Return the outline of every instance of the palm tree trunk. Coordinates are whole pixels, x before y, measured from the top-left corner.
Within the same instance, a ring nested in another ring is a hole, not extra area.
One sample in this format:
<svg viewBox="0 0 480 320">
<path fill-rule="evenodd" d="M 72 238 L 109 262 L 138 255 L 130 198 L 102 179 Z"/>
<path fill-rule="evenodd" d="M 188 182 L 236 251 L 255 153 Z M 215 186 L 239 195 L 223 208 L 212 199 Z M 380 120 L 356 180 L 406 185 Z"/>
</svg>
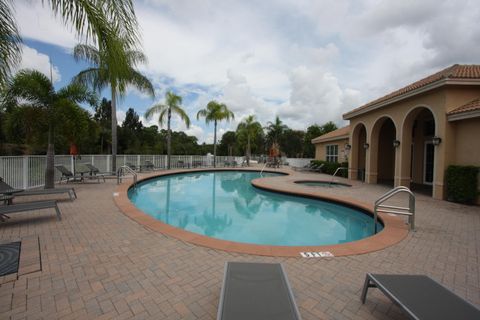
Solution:
<svg viewBox="0 0 480 320">
<path fill-rule="evenodd" d="M 112 154 L 111 165 L 111 169 L 114 174 L 116 173 L 116 167 L 117 145 L 117 127 L 116 106 L 116 90 L 114 86 L 112 86 L 111 93 L 112 98 L 111 105 L 111 118 L 112 124 L 111 122 L 112 139 L 111 148 Z"/>
<path fill-rule="evenodd" d="M 48 132 L 48 142 L 46 158 L 45 182 L 45 189 L 53 189 L 54 187 L 54 143 L 53 138 L 54 134 L 53 129 L 53 125 L 50 120 Z"/>
<path fill-rule="evenodd" d="M 216 145 L 217 137 L 216 139 L 217 133 L 217 122 L 215 119 L 214 124 L 214 158 L 213 165 L 214 163 L 214 168 L 216 168 Z"/>
<path fill-rule="evenodd" d="M 171 123 L 170 124 L 171 118 L 171 110 L 169 107 L 168 112 L 167 131 L 167 155 L 168 153 L 167 162 L 167 169 L 170 169 L 171 167 L 171 131 L 170 127 Z"/>
</svg>

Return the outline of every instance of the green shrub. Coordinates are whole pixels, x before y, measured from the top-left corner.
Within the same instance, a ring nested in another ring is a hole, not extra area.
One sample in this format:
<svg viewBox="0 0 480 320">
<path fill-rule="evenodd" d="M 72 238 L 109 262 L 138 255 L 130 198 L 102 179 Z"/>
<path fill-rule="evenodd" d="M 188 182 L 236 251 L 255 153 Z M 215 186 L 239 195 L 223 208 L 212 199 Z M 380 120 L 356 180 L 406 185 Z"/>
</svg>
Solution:
<svg viewBox="0 0 480 320">
<path fill-rule="evenodd" d="M 312 160 L 311 163 L 316 165 L 319 166 L 323 164 L 322 171 L 324 173 L 328 174 L 333 175 L 337 168 L 342 167 L 348 168 L 348 162 L 344 162 L 340 163 L 336 162 L 329 162 L 321 160 Z M 337 173 L 337 176 L 348 178 L 348 170 L 342 170 Z"/>
<path fill-rule="evenodd" d="M 478 194 L 478 183 L 477 176 L 479 168 L 472 166 L 458 166 L 452 165 L 447 168 L 446 173 L 447 200 L 450 201 L 468 204 L 474 203 Z"/>
</svg>

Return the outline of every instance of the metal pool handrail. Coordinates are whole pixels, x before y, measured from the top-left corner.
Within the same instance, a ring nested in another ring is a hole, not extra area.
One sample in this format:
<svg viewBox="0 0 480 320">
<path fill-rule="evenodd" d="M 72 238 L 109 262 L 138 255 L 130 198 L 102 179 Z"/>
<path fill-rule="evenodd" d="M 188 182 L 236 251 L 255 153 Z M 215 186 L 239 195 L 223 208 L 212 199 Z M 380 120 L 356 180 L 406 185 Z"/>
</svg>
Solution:
<svg viewBox="0 0 480 320">
<path fill-rule="evenodd" d="M 413 231 L 415 230 L 415 196 L 410 189 L 404 186 L 399 186 L 389 191 L 376 200 L 374 206 L 374 233 L 377 234 L 377 228 L 378 212 L 382 212 L 391 214 L 402 215 L 407 215 L 408 217 L 410 226 Z M 397 206 L 385 205 L 383 203 L 392 197 L 400 193 L 407 193 L 409 196 L 409 207 L 401 207 Z"/>
<path fill-rule="evenodd" d="M 131 174 L 132 174 L 134 183 L 133 182 L 133 186 L 135 189 L 137 182 L 137 173 L 128 166 L 124 165 L 124 166 L 119 167 L 117 171 L 117 184 L 120 184 L 122 179 L 123 178 L 121 178 L 124 173 L 124 171 L 126 171 Z"/>
<path fill-rule="evenodd" d="M 329 183 L 329 187 L 334 180 L 334 178 L 339 171 L 342 170 L 346 170 L 349 168 L 343 167 L 338 167 L 332 176 L 332 178 L 330 182 Z"/>
</svg>

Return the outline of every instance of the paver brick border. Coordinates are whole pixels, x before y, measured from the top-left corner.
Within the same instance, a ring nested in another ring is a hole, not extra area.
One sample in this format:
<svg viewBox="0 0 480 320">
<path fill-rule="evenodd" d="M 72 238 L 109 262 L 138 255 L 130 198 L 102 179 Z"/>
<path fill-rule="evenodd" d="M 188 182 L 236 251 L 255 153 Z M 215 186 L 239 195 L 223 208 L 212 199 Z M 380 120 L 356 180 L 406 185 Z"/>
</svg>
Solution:
<svg viewBox="0 0 480 320">
<path fill-rule="evenodd" d="M 127 182 L 118 186 L 114 195 L 114 200 L 118 208 L 127 216 L 138 223 L 152 230 L 186 242 L 206 247 L 225 251 L 266 256 L 289 257 L 301 257 L 303 252 L 328 252 L 335 256 L 343 256 L 363 254 L 381 250 L 393 245 L 404 239 L 408 233 L 408 229 L 403 220 L 397 217 L 379 213 L 379 218 L 385 227 L 382 231 L 370 237 L 355 241 L 342 244 L 318 246 L 276 246 L 249 244 L 217 239 L 187 231 L 164 223 L 139 210 L 128 198 L 128 191 L 132 184 Z M 290 190 L 287 184 L 275 183 L 279 177 L 252 179 L 252 185 L 258 188 L 276 192 L 334 202 L 351 207 L 357 208 L 373 216 L 373 206 L 347 197 L 324 194 L 310 190 Z M 139 182 L 162 176 L 191 172 L 241 170 L 248 171 L 260 171 L 255 169 L 245 168 L 237 168 L 205 169 L 179 169 L 160 172 L 154 172 L 143 176 Z M 282 170 L 265 170 L 265 172 L 274 172 L 289 175 L 289 172 Z"/>
</svg>

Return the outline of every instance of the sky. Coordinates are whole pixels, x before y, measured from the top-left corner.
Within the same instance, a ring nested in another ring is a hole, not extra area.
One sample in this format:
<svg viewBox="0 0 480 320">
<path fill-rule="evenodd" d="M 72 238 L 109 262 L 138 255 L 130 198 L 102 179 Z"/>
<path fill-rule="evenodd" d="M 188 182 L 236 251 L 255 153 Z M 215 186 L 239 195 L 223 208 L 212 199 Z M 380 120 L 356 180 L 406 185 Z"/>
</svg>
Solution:
<svg viewBox="0 0 480 320">
<path fill-rule="evenodd" d="M 118 119 L 120 124 L 130 106 L 140 115 L 145 126 L 157 124 L 156 119 L 147 120 L 142 116 L 151 105 L 164 102 L 165 93 L 170 90 L 183 97 L 183 106 L 193 123 L 188 130 L 177 118 L 173 118 L 172 128 L 197 137 L 200 142 L 212 143 L 214 127 L 196 119 L 197 112 L 213 99 L 225 103 L 235 114 L 234 121 L 219 123 L 219 137 L 228 130 L 234 130 L 242 119 L 253 113 L 263 126 L 277 116 L 291 128 L 305 130 L 308 126 L 333 121 L 339 126 L 348 124 L 342 118 L 342 114 L 401 87 L 454 64 L 478 64 L 480 60 L 480 1 L 476 0 L 406 0 L 400 1 L 388 0 L 268 0 L 260 1 L 206 0 L 202 1 L 180 0 L 136 0 L 135 8 L 142 39 L 142 49 L 148 58 L 148 64 L 139 66 L 139 70 L 151 80 L 155 88 L 156 96 L 153 100 L 131 87 L 118 106 Z M 21 68 L 35 68 L 49 75 L 51 68 L 56 88 L 64 86 L 80 71 L 88 67 L 86 63 L 75 61 L 71 55 L 72 49 L 81 40 L 45 7 L 40 0 L 15 1 L 15 14 L 24 43 Z M 109 99 L 109 94 L 106 90 L 103 95 Z"/>
</svg>

